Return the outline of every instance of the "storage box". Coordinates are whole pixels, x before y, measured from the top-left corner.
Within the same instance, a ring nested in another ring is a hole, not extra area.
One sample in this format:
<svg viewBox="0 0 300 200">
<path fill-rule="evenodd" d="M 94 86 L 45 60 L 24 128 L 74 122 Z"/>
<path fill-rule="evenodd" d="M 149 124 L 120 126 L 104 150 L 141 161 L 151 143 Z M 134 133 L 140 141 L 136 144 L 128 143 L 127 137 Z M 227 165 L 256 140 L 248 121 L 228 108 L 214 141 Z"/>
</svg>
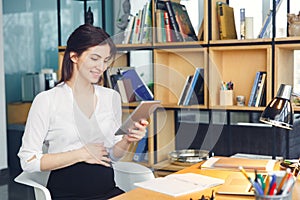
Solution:
<svg viewBox="0 0 300 200">
<path fill-rule="evenodd" d="M 227 106 L 233 105 L 233 90 L 220 90 L 220 105 Z"/>
<path fill-rule="evenodd" d="M 20 102 L 16 102 L 14 103 L 9 103 L 7 107 L 8 119 L 8 124 L 25 124 L 27 119 L 28 113 L 31 106 L 31 103 L 27 102 L 26 103 Z"/>
</svg>

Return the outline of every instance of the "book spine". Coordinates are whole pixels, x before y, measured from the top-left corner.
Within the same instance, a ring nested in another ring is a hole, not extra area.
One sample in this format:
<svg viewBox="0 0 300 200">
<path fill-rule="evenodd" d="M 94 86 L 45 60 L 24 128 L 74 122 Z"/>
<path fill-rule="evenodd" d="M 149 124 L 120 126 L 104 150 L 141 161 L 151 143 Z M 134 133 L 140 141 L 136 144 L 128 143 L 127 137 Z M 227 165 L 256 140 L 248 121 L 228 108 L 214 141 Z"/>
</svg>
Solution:
<svg viewBox="0 0 300 200">
<path fill-rule="evenodd" d="M 126 90 L 124 84 L 124 80 L 121 79 L 117 81 L 118 90 L 121 97 L 122 102 L 125 103 L 129 103 L 129 101 L 127 97 Z"/>
<path fill-rule="evenodd" d="M 258 97 L 260 89 L 262 85 L 261 83 L 262 83 L 263 72 L 261 72 L 259 76 L 258 82 L 257 85 L 255 92 L 254 98 L 253 101 L 252 106 L 256 106 L 256 104 Z"/>
<path fill-rule="evenodd" d="M 260 84 L 258 93 L 255 103 L 255 107 L 257 107 L 261 105 L 262 100 L 265 87 L 266 79 L 266 73 L 263 73 L 262 76 Z"/>
<path fill-rule="evenodd" d="M 152 5 L 151 0 L 148 1 L 150 2 L 147 2 L 146 6 L 145 17 L 143 30 L 142 35 L 142 43 L 147 43 L 152 41 L 152 28 L 151 30 L 152 24 L 152 13 L 151 8 L 152 10 Z"/>
<path fill-rule="evenodd" d="M 254 99 L 255 95 L 258 82 L 259 78 L 261 72 L 257 72 L 255 77 L 251 92 L 248 103 L 248 106 L 253 106 Z"/>
<path fill-rule="evenodd" d="M 176 41 L 179 42 L 183 41 L 183 38 L 180 31 L 179 26 L 176 20 L 176 16 L 174 10 L 173 10 L 171 1 L 167 1 L 165 2 L 167 11 L 170 21 L 171 29 L 175 30 L 173 32 L 173 33 L 175 36 Z"/>
<path fill-rule="evenodd" d="M 147 147 L 148 145 L 147 146 L 148 139 L 147 139 L 148 137 L 146 132 L 146 135 L 138 142 L 135 152 L 133 156 L 133 161 L 137 162 L 141 162 L 141 161 L 145 160 L 145 155 L 148 149 Z"/>
<path fill-rule="evenodd" d="M 162 41 L 162 30 L 164 27 L 163 14 L 162 16 L 163 11 L 158 9 L 155 11 L 156 19 L 156 41 L 159 43 L 163 42 Z"/>
<path fill-rule="evenodd" d="M 245 39 L 246 33 L 245 17 L 245 8 L 241 8 L 240 11 L 240 36 L 242 40 Z"/>
<path fill-rule="evenodd" d="M 169 17 L 167 12 L 164 12 L 164 20 L 165 28 L 166 36 L 166 40 L 167 42 L 171 42 L 173 41 L 172 32 L 170 24 Z"/>
<path fill-rule="evenodd" d="M 178 105 L 183 105 L 183 102 L 185 97 L 187 93 L 187 91 L 190 85 L 193 75 L 188 75 L 190 76 L 187 76 L 184 86 L 181 93 L 180 97 L 178 101 Z"/>
<path fill-rule="evenodd" d="M 124 33 L 124 37 L 123 44 L 128 44 L 130 41 L 130 37 L 132 33 L 132 29 L 134 24 L 135 16 L 130 15 L 128 18 L 128 24 L 126 28 Z"/>
<path fill-rule="evenodd" d="M 217 16 L 219 28 L 219 35 L 221 40 L 224 39 L 223 36 L 223 29 L 221 20 L 221 16 L 223 16 L 223 9 L 222 4 L 223 4 L 222 2 L 218 2 L 217 7 L 217 11 L 218 15 Z"/>
</svg>

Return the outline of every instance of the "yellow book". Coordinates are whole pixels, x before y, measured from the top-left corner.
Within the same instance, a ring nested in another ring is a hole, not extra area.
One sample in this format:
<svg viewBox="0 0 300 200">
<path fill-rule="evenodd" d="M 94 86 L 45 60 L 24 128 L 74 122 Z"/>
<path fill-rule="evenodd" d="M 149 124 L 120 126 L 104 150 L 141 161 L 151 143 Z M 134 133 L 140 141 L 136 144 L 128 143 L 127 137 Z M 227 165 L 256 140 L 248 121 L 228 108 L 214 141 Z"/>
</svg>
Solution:
<svg viewBox="0 0 300 200">
<path fill-rule="evenodd" d="M 237 39 L 237 35 L 236 30 L 234 16 L 234 11 L 232 7 L 231 7 L 227 4 L 222 2 L 218 2 L 217 9 L 219 28 L 220 34 L 220 38 L 221 40 L 230 39 Z"/>
</svg>

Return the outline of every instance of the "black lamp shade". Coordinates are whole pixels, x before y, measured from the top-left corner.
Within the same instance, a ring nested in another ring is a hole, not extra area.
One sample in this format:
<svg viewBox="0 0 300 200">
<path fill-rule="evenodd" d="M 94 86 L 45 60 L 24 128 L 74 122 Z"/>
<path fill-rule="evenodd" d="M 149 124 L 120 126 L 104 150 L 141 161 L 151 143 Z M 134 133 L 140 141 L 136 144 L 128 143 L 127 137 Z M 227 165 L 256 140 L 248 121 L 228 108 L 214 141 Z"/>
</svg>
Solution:
<svg viewBox="0 0 300 200">
<path fill-rule="evenodd" d="M 287 129 L 292 129 L 293 127 L 293 109 L 290 101 L 292 90 L 292 86 L 282 84 L 279 89 L 277 95 L 267 106 L 263 112 L 260 118 L 260 121 L 275 126 Z"/>
</svg>

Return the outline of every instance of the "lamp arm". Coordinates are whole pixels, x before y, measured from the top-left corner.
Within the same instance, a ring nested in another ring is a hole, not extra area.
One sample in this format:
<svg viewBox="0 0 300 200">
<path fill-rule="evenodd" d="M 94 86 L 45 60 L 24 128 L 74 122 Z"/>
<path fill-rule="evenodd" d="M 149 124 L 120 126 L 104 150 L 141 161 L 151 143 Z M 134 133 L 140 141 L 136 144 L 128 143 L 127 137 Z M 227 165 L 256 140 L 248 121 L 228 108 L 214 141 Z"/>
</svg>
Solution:
<svg viewBox="0 0 300 200">
<path fill-rule="evenodd" d="M 300 94 L 298 93 L 293 92 L 292 91 L 291 96 L 300 97 Z"/>
</svg>

